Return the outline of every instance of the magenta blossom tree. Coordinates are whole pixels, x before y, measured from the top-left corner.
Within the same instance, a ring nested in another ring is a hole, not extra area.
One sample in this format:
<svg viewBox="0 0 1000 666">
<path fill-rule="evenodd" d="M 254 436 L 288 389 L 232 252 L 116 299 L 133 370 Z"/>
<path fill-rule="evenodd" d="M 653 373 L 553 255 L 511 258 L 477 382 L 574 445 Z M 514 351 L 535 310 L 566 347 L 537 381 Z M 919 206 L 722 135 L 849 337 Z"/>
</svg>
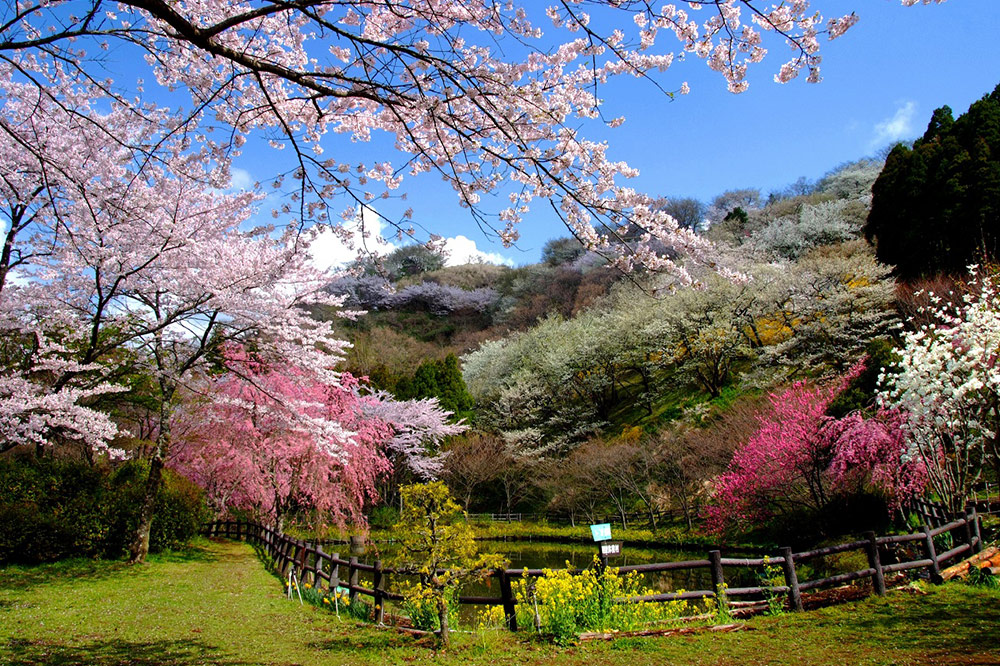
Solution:
<svg viewBox="0 0 1000 666">
<path fill-rule="evenodd" d="M 926 474 L 922 466 L 906 456 L 906 441 L 901 429 L 902 415 L 893 411 L 880 411 L 870 419 L 856 412 L 838 420 L 826 415 L 830 403 L 864 367 L 863 362 L 855 365 L 842 379 L 825 386 L 816 386 L 800 380 L 782 392 L 770 394 L 770 410 L 759 416 L 760 426 L 751 438 L 737 449 L 727 471 L 716 479 L 712 501 L 705 513 L 710 528 L 718 533 L 757 526 L 781 514 L 798 509 L 821 511 L 836 497 L 869 488 L 885 493 L 893 506 L 899 507 L 925 486 Z"/>
</svg>

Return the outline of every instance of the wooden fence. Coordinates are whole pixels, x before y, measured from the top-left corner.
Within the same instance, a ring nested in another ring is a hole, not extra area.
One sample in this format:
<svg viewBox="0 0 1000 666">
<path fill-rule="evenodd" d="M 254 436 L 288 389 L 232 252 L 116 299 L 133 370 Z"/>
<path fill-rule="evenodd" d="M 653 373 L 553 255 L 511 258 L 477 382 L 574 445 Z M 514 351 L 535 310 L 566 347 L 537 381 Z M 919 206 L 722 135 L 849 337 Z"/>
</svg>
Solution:
<svg viewBox="0 0 1000 666">
<path fill-rule="evenodd" d="M 923 568 L 932 581 L 939 582 L 942 565 L 961 556 L 969 556 L 982 550 L 980 523 L 975 507 L 936 528 L 926 524 L 919 533 L 879 537 L 868 531 L 861 540 L 795 553 L 784 547 L 774 556 L 766 558 L 727 558 L 718 550 L 709 550 L 705 559 L 686 561 L 619 566 L 619 573 L 638 572 L 644 574 L 670 571 L 708 569 L 713 589 L 655 594 L 623 600 L 627 602 L 717 599 L 717 603 L 726 604 L 739 598 L 758 599 L 775 594 L 787 594 L 791 610 L 803 610 L 802 593 L 870 578 L 874 594 L 885 595 L 887 574 Z M 362 595 L 373 599 L 377 621 L 383 621 L 386 600 L 402 601 L 402 596 L 389 590 L 390 576 L 405 575 L 376 561 L 372 564 L 360 562 L 355 555 L 345 559 L 335 552 L 327 554 L 321 546 L 292 538 L 259 524 L 241 521 L 216 521 L 204 528 L 206 535 L 242 539 L 261 547 L 273 558 L 282 577 L 287 576 L 292 566 L 302 584 L 309 582 L 315 587 L 346 588 L 352 601 Z M 500 596 L 459 596 L 459 604 L 503 605 L 509 629 L 517 630 L 512 582 L 518 578 L 543 576 L 542 569 L 500 569 L 491 574 L 499 583 Z M 799 580 L 797 565 L 818 558 L 851 551 L 865 552 L 868 567 L 813 580 Z M 726 569 L 743 568 L 758 569 L 768 564 L 781 567 L 785 585 L 726 588 Z M 901 560 L 889 553 L 918 552 L 917 559 Z M 371 575 L 371 587 L 359 584 L 362 571 Z M 935 542 L 940 536 L 947 549 L 939 553 Z"/>
</svg>

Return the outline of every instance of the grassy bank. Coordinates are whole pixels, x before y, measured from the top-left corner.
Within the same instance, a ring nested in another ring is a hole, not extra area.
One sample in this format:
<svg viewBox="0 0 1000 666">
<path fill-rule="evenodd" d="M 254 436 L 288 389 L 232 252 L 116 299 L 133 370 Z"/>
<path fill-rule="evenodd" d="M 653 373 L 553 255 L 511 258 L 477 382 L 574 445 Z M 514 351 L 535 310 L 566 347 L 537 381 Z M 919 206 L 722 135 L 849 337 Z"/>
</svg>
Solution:
<svg viewBox="0 0 1000 666">
<path fill-rule="evenodd" d="M 569 542 L 594 543 L 588 524 L 569 525 L 530 521 L 473 521 L 477 539 L 501 539 L 546 540 Z M 684 525 L 675 522 L 662 524 L 655 531 L 645 527 L 632 527 L 625 529 L 616 526 L 612 527 L 614 538 L 636 546 L 695 549 L 718 547 L 718 538 L 697 530 L 687 530 Z M 741 543 L 726 543 L 726 548 L 732 550 L 761 549 L 774 549 L 775 545 L 767 543 Z M 370 538 L 376 542 L 390 540 L 395 536 L 392 530 L 387 528 L 372 528 Z M 303 538 L 309 538 L 309 534 L 303 534 Z"/>
<path fill-rule="evenodd" d="M 996 664 L 996 633 L 1000 625 L 1000 594 L 953 584 L 929 590 L 927 594 L 896 592 L 887 597 L 801 614 L 751 620 L 748 631 L 730 634 L 706 634 L 667 638 L 633 638 L 561 648 L 522 634 L 493 631 L 457 635 L 455 648 L 444 654 L 434 651 L 433 643 L 351 621 L 338 621 L 332 614 L 285 599 L 279 582 L 264 571 L 247 545 L 229 542 L 205 542 L 185 553 L 155 557 L 145 566 L 129 567 L 116 563 L 80 561 L 29 568 L 12 567 L 0 572 L 0 663 L 24 666 L 93 664 L 103 666 L 125 664 L 179 666 L 202 664 L 253 666 L 297 664 L 392 664 L 432 660 L 444 664 L 544 663 L 567 664 L 669 663 L 674 664 Z"/>
</svg>

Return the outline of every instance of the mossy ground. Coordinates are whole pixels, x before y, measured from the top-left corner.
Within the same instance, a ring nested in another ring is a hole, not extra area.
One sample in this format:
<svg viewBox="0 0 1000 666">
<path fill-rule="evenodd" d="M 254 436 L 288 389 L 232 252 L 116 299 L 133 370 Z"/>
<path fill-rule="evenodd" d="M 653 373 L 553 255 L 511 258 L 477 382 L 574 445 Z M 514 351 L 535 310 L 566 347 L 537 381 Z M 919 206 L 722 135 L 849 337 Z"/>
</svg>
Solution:
<svg viewBox="0 0 1000 666">
<path fill-rule="evenodd" d="M 931 589 L 925 594 L 894 592 L 887 596 L 806 613 L 751 620 L 746 631 L 728 634 L 703 634 L 658 638 L 631 638 L 567 647 L 556 646 L 525 633 L 514 636 L 501 630 L 457 635 L 450 651 L 440 652 L 432 639 L 420 639 L 348 620 L 340 621 L 332 614 L 285 599 L 281 584 L 261 567 L 249 546 L 237 542 L 201 542 L 188 551 L 154 557 L 144 566 L 130 567 L 119 563 L 75 561 L 29 568 L 11 567 L 0 571 L 0 663 L 18 665 L 136 665 L 192 666 L 202 664 L 238 666 L 436 663 L 447 664 L 644 664 L 1000 664 L 1000 593 L 953 584 Z"/>
</svg>

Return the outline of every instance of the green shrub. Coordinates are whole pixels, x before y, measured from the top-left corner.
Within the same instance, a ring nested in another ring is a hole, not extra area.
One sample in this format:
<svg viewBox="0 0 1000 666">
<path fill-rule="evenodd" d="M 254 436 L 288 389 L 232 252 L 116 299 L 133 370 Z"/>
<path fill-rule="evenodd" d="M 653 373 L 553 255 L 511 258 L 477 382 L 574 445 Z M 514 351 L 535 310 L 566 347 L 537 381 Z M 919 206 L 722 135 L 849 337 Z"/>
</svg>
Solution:
<svg viewBox="0 0 1000 666">
<path fill-rule="evenodd" d="M 380 506 L 373 509 L 369 518 L 369 524 L 372 529 L 391 529 L 399 520 L 400 514 L 397 508 L 390 506 Z"/>
<path fill-rule="evenodd" d="M 129 461 L 112 470 L 104 466 L 95 466 L 79 460 L 66 460 L 47 457 L 41 459 L 22 455 L 0 459 L 0 563 L 15 562 L 29 564 L 77 556 L 118 558 L 125 555 L 138 523 L 139 510 L 149 467 L 146 461 Z M 201 491 L 188 481 L 166 470 L 152 526 L 150 548 L 154 552 L 182 545 L 196 535 L 207 514 Z"/>
</svg>

